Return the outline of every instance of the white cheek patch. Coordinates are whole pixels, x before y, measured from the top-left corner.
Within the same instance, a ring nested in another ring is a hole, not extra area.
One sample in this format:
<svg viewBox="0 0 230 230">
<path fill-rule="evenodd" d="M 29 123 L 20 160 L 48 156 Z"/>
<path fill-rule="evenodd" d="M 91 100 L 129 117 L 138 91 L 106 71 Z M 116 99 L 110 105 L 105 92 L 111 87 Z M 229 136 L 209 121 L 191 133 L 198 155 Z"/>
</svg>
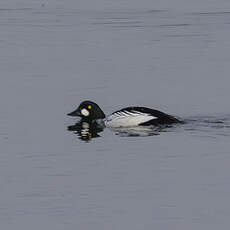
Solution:
<svg viewBox="0 0 230 230">
<path fill-rule="evenodd" d="M 81 114 L 84 116 L 89 116 L 89 111 L 88 110 L 84 108 L 84 109 L 81 110 Z"/>
</svg>

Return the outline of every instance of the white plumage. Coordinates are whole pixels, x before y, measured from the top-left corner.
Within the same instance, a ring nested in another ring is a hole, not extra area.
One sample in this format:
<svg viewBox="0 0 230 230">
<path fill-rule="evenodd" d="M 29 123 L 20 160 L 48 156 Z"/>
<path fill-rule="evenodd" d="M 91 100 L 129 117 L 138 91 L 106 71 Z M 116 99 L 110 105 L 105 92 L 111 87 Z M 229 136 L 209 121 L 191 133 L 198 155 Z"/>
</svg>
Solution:
<svg viewBox="0 0 230 230">
<path fill-rule="evenodd" d="M 157 119 L 158 118 L 148 114 L 137 111 L 119 111 L 110 115 L 106 118 L 104 122 L 106 127 L 116 128 L 123 127 L 132 127 L 137 126 L 142 123 L 149 121 L 153 119 Z"/>
</svg>

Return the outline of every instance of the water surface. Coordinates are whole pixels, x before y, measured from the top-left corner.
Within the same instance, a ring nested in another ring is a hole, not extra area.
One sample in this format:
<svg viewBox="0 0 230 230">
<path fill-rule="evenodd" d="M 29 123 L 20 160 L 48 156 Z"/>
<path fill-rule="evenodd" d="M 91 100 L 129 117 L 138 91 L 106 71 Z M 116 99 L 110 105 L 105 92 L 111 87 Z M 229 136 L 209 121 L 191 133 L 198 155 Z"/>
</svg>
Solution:
<svg viewBox="0 0 230 230">
<path fill-rule="evenodd" d="M 9 1 L 0 2 L 0 65 L 1 73 L 0 96 L 0 147 L 0 225 L 2 229 L 101 229 L 218 229 L 225 229 L 229 227 L 230 204 L 229 200 L 230 186 L 230 141 L 229 73 L 230 69 L 230 4 L 226 1 L 164 1 L 158 5 L 148 1 L 105 2 L 73 1 Z M 65 115 L 86 98 L 92 100 L 99 104 L 106 114 L 127 106 L 137 105 L 158 109 L 186 120 L 185 124 L 171 127 L 149 135 L 133 135 L 108 129 L 98 132 L 98 138 L 92 138 L 88 141 L 82 140 L 72 131 L 68 131 L 66 127 L 74 125 L 77 121 Z"/>
</svg>

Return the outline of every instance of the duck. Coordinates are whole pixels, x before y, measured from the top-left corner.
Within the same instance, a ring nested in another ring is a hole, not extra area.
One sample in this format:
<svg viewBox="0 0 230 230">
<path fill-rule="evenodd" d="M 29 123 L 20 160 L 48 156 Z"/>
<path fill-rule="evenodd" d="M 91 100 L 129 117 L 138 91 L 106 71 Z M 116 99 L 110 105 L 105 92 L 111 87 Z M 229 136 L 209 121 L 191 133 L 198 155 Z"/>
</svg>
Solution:
<svg viewBox="0 0 230 230">
<path fill-rule="evenodd" d="M 119 110 L 114 112 L 107 116 L 105 114 L 99 106 L 99 105 L 92 101 L 87 100 L 82 102 L 81 102 L 79 106 L 74 111 L 67 114 L 68 116 L 79 117 L 84 121 L 91 123 L 95 122 L 105 127 L 112 128 L 134 127 L 143 126 L 150 126 L 169 125 L 177 123 L 182 123 L 182 121 L 173 116 L 157 110 L 145 107 L 132 106 L 123 108 Z"/>
</svg>

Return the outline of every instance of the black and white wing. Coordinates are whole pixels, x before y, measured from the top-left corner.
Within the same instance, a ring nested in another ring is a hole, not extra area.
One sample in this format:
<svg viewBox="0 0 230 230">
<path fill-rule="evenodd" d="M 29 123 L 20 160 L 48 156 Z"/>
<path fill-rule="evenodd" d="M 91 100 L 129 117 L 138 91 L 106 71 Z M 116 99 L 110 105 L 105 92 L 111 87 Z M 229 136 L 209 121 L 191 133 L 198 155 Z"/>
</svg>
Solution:
<svg viewBox="0 0 230 230">
<path fill-rule="evenodd" d="M 108 127 L 115 127 L 113 128 L 120 127 L 131 127 L 138 126 L 143 125 L 141 126 L 152 125 L 160 125 L 167 124 L 180 123 L 180 121 L 174 117 L 170 115 L 164 113 L 160 111 L 144 107 L 128 107 L 123 109 L 122 109 L 113 113 L 106 118 L 105 125 Z"/>
<path fill-rule="evenodd" d="M 107 117 L 105 121 L 105 125 L 108 127 L 114 127 L 112 128 L 121 127 L 130 127 L 142 125 L 153 125 L 166 124 L 170 124 L 179 122 L 179 120 L 178 120 L 172 116 L 159 111 L 144 107 L 128 107 L 123 109 L 122 109 L 113 113 Z"/>
</svg>

